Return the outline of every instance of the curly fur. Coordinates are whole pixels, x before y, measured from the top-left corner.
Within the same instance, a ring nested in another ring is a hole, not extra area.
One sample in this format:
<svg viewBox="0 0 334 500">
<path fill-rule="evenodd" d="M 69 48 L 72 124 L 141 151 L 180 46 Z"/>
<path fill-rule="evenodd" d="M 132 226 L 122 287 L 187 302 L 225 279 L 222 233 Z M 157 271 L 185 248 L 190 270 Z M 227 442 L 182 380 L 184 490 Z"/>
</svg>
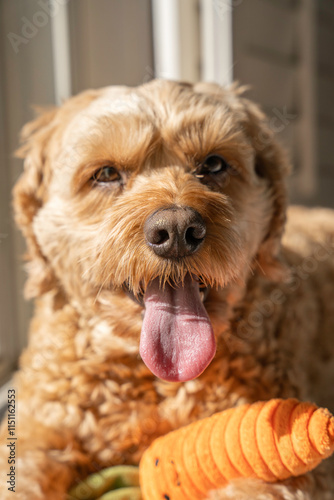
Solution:
<svg viewBox="0 0 334 500">
<path fill-rule="evenodd" d="M 291 208 L 283 237 L 286 214 L 286 180 L 289 170 L 287 159 L 275 140 L 264 115 L 236 86 L 226 89 L 207 84 L 192 85 L 165 81 L 154 81 L 137 88 L 111 87 L 83 93 L 67 101 L 61 108 L 44 112 L 24 128 L 19 155 L 25 158 L 24 171 L 13 192 L 16 220 L 27 240 L 27 296 L 36 298 L 36 308 L 30 331 L 29 344 L 20 361 L 20 369 L 13 382 L 19 394 L 18 417 L 19 457 L 16 499 L 22 500 L 64 500 L 67 489 L 90 471 L 118 463 L 138 463 L 143 451 L 157 436 L 231 406 L 276 397 L 295 397 L 312 400 L 333 410 L 334 345 L 333 341 L 334 309 L 332 298 L 334 293 L 334 222 L 331 210 Z M 205 304 L 213 326 L 217 344 L 217 355 L 199 378 L 182 383 L 165 382 L 153 376 L 138 355 L 143 308 L 124 293 L 124 284 L 138 297 L 152 279 L 159 277 L 162 283 L 182 280 L 189 271 L 211 288 Z M 146 244 L 142 231 L 147 217 L 157 209 L 171 204 L 192 206 L 207 222 L 207 237 L 201 249 L 193 255 L 178 260 L 160 259 Z M 308 476 L 273 485 L 247 480 L 236 482 L 209 497 L 222 500 L 308 500 L 334 498 L 333 465 L 330 461 Z M 206 184 L 192 174 L 196 165 L 212 152 L 221 154 L 231 165 L 230 175 L 220 184 Z M 115 165 L 122 174 L 123 186 L 96 186 L 91 180 L 96 169 L 106 164 Z M 0 455 L 2 480 L 7 471 L 7 450 L 3 446 Z M 0 494 L 3 499 L 12 498 L 4 479 Z M 6 440 L 7 428 L 3 422 L 1 438 Z"/>
</svg>

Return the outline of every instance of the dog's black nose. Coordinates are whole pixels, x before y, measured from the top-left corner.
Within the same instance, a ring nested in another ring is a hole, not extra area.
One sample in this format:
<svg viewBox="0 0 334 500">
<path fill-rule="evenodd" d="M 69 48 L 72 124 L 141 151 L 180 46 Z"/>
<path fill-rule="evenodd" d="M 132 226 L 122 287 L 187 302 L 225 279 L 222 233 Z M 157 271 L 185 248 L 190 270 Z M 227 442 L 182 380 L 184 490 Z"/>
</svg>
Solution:
<svg viewBox="0 0 334 500">
<path fill-rule="evenodd" d="M 197 251 L 205 239 L 206 233 L 206 225 L 201 215 L 193 208 L 172 206 L 172 207 L 161 209 L 153 213 L 146 221 L 144 227 L 144 231 L 147 244 L 152 248 L 157 255 L 166 258 L 179 258 L 191 255 Z"/>
</svg>

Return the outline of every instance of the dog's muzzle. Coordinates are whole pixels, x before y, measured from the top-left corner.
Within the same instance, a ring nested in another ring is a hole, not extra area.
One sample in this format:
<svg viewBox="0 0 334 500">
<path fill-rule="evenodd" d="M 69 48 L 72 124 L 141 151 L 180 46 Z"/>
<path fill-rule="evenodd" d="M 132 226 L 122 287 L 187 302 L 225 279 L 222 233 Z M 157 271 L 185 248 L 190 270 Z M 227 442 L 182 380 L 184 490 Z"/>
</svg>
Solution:
<svg viewBox="0 0 334 500">
<path fill-rule="evenodd" d="M 171 207 L 159 209 L 149 216 L 144 225 L 144 232 L 146 241 L 149 246 L 158 256 L 166 258 L 180 258 L 194 254 L 201 247 L 206 235 L 206 225 L 202 217 L 197 211 L 190 207 L 185 207 L 171 206 Z"/>
</svg>

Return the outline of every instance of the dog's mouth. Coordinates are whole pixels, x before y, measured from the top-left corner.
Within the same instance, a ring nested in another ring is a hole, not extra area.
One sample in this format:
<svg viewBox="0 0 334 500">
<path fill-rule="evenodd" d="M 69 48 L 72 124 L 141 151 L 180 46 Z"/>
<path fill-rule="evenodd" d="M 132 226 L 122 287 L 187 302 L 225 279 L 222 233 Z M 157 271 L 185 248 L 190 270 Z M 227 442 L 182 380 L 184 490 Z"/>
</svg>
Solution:
<svg viewBox="0 0 334 500">
<path fill-rule="evenodd" d="M 144 299 L 145 293 L 141 287 L 141 291 L 136 294 L 132 292 L 127 283 L 125 282 L 122 287 L 123 291 L 136 303 L 140 305 L 141 307 L 145 308 L 145 301 Z M 204 304 L 206 300 L 210 291 L 211 287 L 204 284 L 200 279 L 195 277 L 191 278 L 197 283 L 201 300 Z M 179 285 L 171 284 L 173 289 Z"/>
<path fill-rule="evenodd" d="M 135 299 L 145 307 L 140 340 L 140 353 L 143 360 L 153 374 L 164 380 L 173 381 L 185 381 L 193 379 L 199 376 L 209 364 L 215 355 L 216 345 L 212 326 L 203 302 L 208 294 L 209 289 L 205 287 L 195 278 L 188 273 L 182 283 L 165 283 L 162 287 L 159 277 L 151 281 L 142 295 Z"/>
</svg>

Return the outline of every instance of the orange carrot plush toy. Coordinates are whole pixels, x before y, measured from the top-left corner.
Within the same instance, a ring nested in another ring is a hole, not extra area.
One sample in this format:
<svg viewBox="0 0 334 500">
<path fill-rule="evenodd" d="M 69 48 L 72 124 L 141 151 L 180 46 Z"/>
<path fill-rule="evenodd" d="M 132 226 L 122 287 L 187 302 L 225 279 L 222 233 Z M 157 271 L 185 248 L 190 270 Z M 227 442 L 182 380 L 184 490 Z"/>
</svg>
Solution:
<svg viewBox="0 0 334 500">
<path fill-rule="evenodd" d="M 309 403 L 301 403 L 294 399 L 281 400 L 275 399 L 270 401 L 250 404 L 227 410 L 170 433 L 156 440 L 144 454 L 140 464 L 140 478 L 143 500 L 167 499 L 172 500 L 202 500 L 210 490 L 225 486 L 232 479 L 243 477 L 263 479 L 268 482 L 272 482 L 303 474 L 313 469 L 325 458 L 329 457 L 334 450 L 334 417 L 326 410 Z"/>
</svg>

